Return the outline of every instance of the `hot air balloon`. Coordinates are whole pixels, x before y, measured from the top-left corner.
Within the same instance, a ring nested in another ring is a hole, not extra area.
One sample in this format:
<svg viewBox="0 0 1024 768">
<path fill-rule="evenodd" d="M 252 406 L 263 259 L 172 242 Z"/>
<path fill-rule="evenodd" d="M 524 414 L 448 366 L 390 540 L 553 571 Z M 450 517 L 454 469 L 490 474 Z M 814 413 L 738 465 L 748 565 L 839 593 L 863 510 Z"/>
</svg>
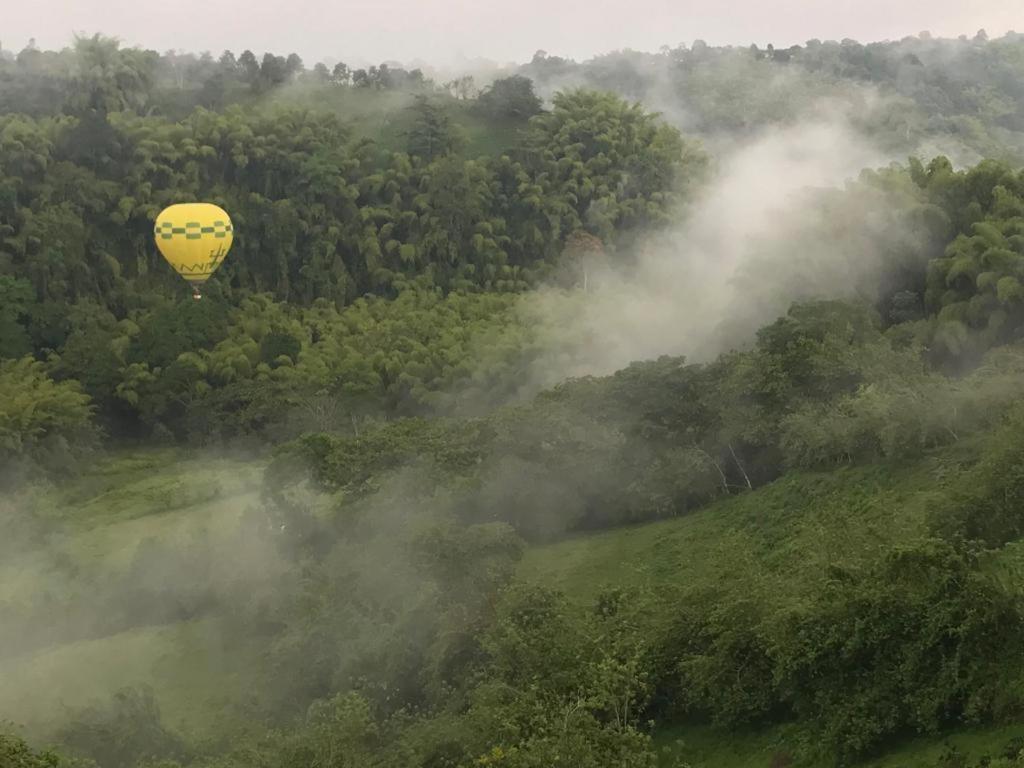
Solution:
<svg viewBox="0 0 1024 768">
<path fill-rule="evenodd" d="M 201 298 L 200 287 L 209 279 L 226 257 L 233 240 L 233 228 L 228 214 L 218 206 L 207 203 L 183 203 L 169 206 L 160 213 L 155 222 L 154 235 L 157 246 L 168 263 L 186 280 L 192 285 L 193 297 L 197 300 Z"/>
</svg>

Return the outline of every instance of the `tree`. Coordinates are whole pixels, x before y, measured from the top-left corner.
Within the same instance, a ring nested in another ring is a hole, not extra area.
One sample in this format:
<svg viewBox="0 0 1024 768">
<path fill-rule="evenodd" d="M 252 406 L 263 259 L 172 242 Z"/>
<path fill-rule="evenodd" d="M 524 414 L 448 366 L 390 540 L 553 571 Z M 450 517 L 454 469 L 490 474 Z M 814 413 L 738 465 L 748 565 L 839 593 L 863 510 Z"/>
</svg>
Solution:
<svg viewBox="0 0 1024 768">
<path fill-rule="evenodd" d="M 12 734 L 7 734 L 0 732 L 0 765 L 10 768 L 90 768 L 82 762 L 69 760 L 49 750 L 37 751 L 33 749 L 20 738 Z"/>
<path fill-rule="evenodd" d="M 73 466 L 60 466 L 61 455 L 75 455 L 91 448 L 97 435 L 92 420 L 92 409 L 89 397 L 81 392 L 81 386 L 74 381 L 56 383 L 50 378 L 41 362 L 26 357 L 18 360 L 0 361 L 0 459 L 10 467 L 16 460 L 45 461 L 47 452 L 56 454 L 58 463 L 48 468 L 70 471 Z"/>
<path fill-rule="evenodd" d="M 552 111 L 533 117 L 525 137 L 526 167 L 534 173 L 548 209 L 544 218 L 560 230 L 559 237 L 581 227 L 610 245 L 616 241 L 616 231 L 630 230 L 668 220 L 668 210 L 702 180 L 706 158 L 697 148 L 683 141 L 677 130 L 660 122 L 638 104 L 631 104 L 612 95 L 582 90 L 559 93 L 554 99 Z M 662 190 L 656 203 L 648 196 L 654 188 Z"/>
<path fill-rule="evenodd" d="M 264 336 L 260 343 L 260 350 L 261 360 L 273 366 L 279 365 L 279 358 L 284 357 L 293 363 L 297 361 L 301 348 L 301 342 L 288 332 L 280 329 L 273 329 Z"/>
<path fill-rule="evenodd" d="M 225 326 L 229 309 L 222 303 L 215 300 L 193 301 L 188 299 L 165 307 L 149 316 L 139 328 L 138 334 L 133 338 L 127 357 L 132 362 L 144 362 L 155 368 L 168 366 L 183 353 L 197 351 L 205 347 L 211 347 L 223 338 L 226 333 Z"/>
<path fill-rule="evenodd" d="M 424 95 L 417 95 L 410 109 L 413 114 L 412 123 L 407 133 L 407 146 L 410 154 L 422 158 L 428 162 L 456 151 L 462 143 L 461 135 L 452 122 L 446 109 L 435 101 Z"/>
<path fill-rule="evenodd" d="M 335 83 L 341 85 L 347 85 L 350 83 L 352 74 L 347 64 L 343 62 L 339 62 L 332 68 L 332 78 Z"/>
<path fill-rule="evenodd" d="M 390 68 L 385 62 L 377 66 L 370 66 L 368 74 L 371 85 L 378 90 L 385 90 L 394 87 L 394 79 L 393 74 Z"/>
<path fill-rule="evenodd" d="M 12 278 L 5 275 L 0 275 L 0 359 L 21 357 L 29 354 L 32 350 L 31 340 L 22 321 L 34 297 L 31 285 L 25 280 Z"/>
<path fill-rule="evenodd" d="M 314 67 L 313 74 L 315 81 L 321 84 L 325 84 L 331 81 L 331 74 L 326 65 L 322 62 L 318 62 Z"/>
<path fill-rule="evenodd" d="M 94 112 L 102 115 L 128 109 L 142 110 L 148 100 L 152 86 L 155 60 L 150 54 L 136 50 L 121 50 L 116 40 L 96 34 L 90 38 L 76 37 L 74 49 L 77 60 L 77 75 L 72 98 L 73 110 L 79 114 Z"/>
<path fill-rule="evenodd" d="M 562 763 L 583 768 L 597 768 L 611 764 L 631 768 L 652 768 L 658 763 L 648 736 L 640 733 L 638 719 L 650 690 L 642 660 L 644 640 L 631 630 L 615 595 L 604 595 L 599 609 L 582 619 L 572 617 L 563 595 L 540 588 L 527 588 L 517 585 L 507 592 L 492 627 L 482 642 L 488 655 L 487 673 L 471 694 L 470 720 L 486 744 L 475 762 L 480 765 L 527 767 Z"/>
<path fill-rule="evenodd" d="M 926 733 L 960 717 L 978 717 L 995 706 L 993 685 L 1003 676 L 1005 668 L 1020 663 L 1020 647 L 1012 639 L 1023 627 L 1017 601 L 983 575 L 973 555 L 945 541 L 927 541 L 895 548 L 864 572 L 837 569 L 813 607 L 783 618 L 775 646 L 776 674 L 782 692 L 799 714 L 816 723 L 836 756 L 845 761 L 857 758 L 888 737 L 908 729 Z M 858 659 L 856 674 L 851 676 L 851 659 Z"/>
<path fill-rule="evenodd" d="M 265 53 L 259 68 L 259 76 L 258 81 L 259 89 L 264 90 L 270 89 L 285 83 L 292 74 L 289 61 L 282 57 L 269 53 Z"/>
<path fill-rule="evenodd" d="M 116 692 L 105 706 L 93 706 L 81 709 L 71 721 L 62 726 L 58 739 L 73 752 L 95 759 L 100 765 L 111 768 L 132 768 L 141 762 L 164 758 L 182 758 L 186 752 L 180 737 L 165 728 L 162 722 L 159 708 L 149 688 L 126 688 Z"/>
<path fill-rule="evenodd" d="M 252 51 L 247 49 L 240 54 L 238 60 L 238 64 L 241 68 L 245 82 L 252 87 L 255 87 L 260 74 L 260 65 Z"/>
<path fill-rule="evenodd" d="M 589 287 L 589 272 L 605 254 L 603 243 L 597 238 L 582 230 L 578 230 L 567 238 L 562 254 L 562 262 L 567 271 L 568 278 L 586 293 Z"/>
<path fill-rule="evenodd" d="M 293 78 L 304 71 L 304 66 L 301 58 L 295 52 L 288 55 L 285 61 L 285 69 L 289 78 Z"/>
<path fill-rule="evenodd" d="M 542 102 L 535 94 L 532 80 L 521 75 L 515 75 L 510 77 L 497 79 L 478 97 L 478 103 L 485 113 L 495 118 L 524 121 L 541 111 Z"/>
<path fill-rule="evenodd" d="M 368 88 L 373 84 L 370 76 L 366 69 L 362 68 L 352 71 L 352 83 L 355 87 L 364 88 Z"/>
<path fill-rule="evenodd" d="M 466 100 L 474 97 L 477 93 L 474 79 L 472 75 L 466 75 L 447 82 L 444 87 L 457 99 L 462 100 Z"/>
<path fill-rule="evenodd" d="M 119 380 L 119 371 L 125 364 L 124 356 L 133 335 L 139 328 L 132 323 L 120 324 L 110 312 L 95 302 L 84 301 L 74 304 L 67 313 L 71 331 L 61 348 L 53 367 L 53 374 L 59 379 L 70 379 L 80 382 L 84 390 L 101 407 L 113 394 Z"/>
<path fill-rule="evenodd" d="M 414 153 L 382 153 L 373 140 L 352 141 L 352 132 L 339 118 L 321 111 L 198 110 L 185 119 L 95 111 L 75 120 L 37 119 L 20 115 L 0 115 L 0 271 L 32 286 L 34 302 L 4 301 L 9 354 L 54 355 L 53 375 L 80 381 L 111 431 L 125 435 L 174 409 L 174 420 L 203 429 L 202 413 L 210 430 L 228 429 L 229 409 L 238 408 L 240 428 L 260 430 L 284 416 L 270 405 L 271 397 L 299 398 L 325 389 L 332 398 L 340 394 L 329 374 L 352 373 L 356 387 L 373 395 L 359 402 L 359 413 L 424 412 L 448 402 L 448 387 L 469 380 L 459 322 L 468 318 L 488 334 L 497 332 L 474 313 L 489 306 L 498 324 L 509 304 L 492 296 L 436 309 L 448 359 L 425 349 L 439 341 L 422 335 L 436 310 L 398 304 L 394 315 L 384 318 L 379 304 L 334 317 L 321 328 L 323 335 L 337 333 L 337 322 L 385 322 L 389 360 L 375 359 L 372 346 L 354 355 L 320 352 L 286 357 L 298 371 L 260 359 L 260 344 L 267 331 L 250 329 L 245 312 L 234 313 L 243 296 L 265 291 L 305 309 L 322 297 L 337 308 L 372 290 L 391 298 L 401 291 L 419 301 L 437 291 L 522 292 L 557 262 L 566 234 L 584 228 L 605 239 L 606 230 L 648 222 L 651 214 L 674 203 L 671 195 L 644 168 L 670 169 L 659 133 L 652 147 L 626 141 L 605 156 L 573 157 L 581 149 L 568 133 L 575 130 L 586 140 L 621 135 L 614 112 L 598 120 L 581 106 L 576 122 L 530 126 L 528 147 L 495 158 L 463 156 L 452 104 L 421 94 L 410 113 L 409 149 Z M 245 227 L 224 267 L 207 286 L 205 301 L 172 308 L 165 298 L 182 296 L 183 285 L 152 248 L 152 212 L 182 196 L 218 200 Z M 187 97 L 213 106 L 233 100 L 257 62 L 250 51 L 239 56 L 237 75 L 208 62 L 212 75 Z M 495 386 L 515 352 L 515 343 L 488 356 L 489 381 Z M 186 81 L 193 77 L 187 57 L 167 57 Z M 185 353 L 199 354 L 202 365 L 178 365 Z M 401 338 L 422 338 L 422 345 L 403 350 Z M 280 56 L 266 59 L 268 77 L 281 64 Z M 215 397 L 202 387 L 231 389 Z M 287 330 L 305 346 L 304 331 Z M 273 370 L 274 388 L 261 381 Z"/>
</svg>

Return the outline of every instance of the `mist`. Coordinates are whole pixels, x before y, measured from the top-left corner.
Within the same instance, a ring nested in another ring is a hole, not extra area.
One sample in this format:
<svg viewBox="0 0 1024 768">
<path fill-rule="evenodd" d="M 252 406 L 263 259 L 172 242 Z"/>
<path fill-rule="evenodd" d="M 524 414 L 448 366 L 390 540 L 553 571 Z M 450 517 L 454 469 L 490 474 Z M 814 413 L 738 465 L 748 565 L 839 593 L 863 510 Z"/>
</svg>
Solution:
<svg viewBox="0 0 1024 768">
<path fill-rule="evenodd" d="M 173 514 L 173 505 L 181 489 L 166 484 L 160 491 L 164 499 L 137 497 L 134 517 L 91 520 L 89 528 L 56 512 L 58 490 L 36 483 L 28 492 L 6 489 L 0 499 L 0 518 L 6 534 L 0 541 L 0 679 L 0 717 L 28 727 L 31 734 L 46 739 L 81 707 L 104 700 L 122 686 L 150 683 L 160 676 L 160 635 L 175 625 L 191 636 L 190 647 L 198 666 L 203 659 L 229 659 L 259 624 L 253 620 L 292 588 L 295 580 L 278 548 L 280 529 L 272 523 L 260 501 L 261 482 L 248 471 L 210 470 L 193 479 L 187 496 L 176 501 L 190 507 L 187 515 Z M 83 665 L 88 686 L 72 685 L 70 680 Z M 209 452 L 205 460 L 214 466 L 224 458 Z M 158 511 L 162 504 L 171 504 L 172 513 Z M 118 648 L 129 655 L 118 661 Z M 114 638 L 109 646 L 93 645 Z M 147 505 L 159 508 L 146 514 Z"/>
<path fill-rule="evenodd" d="M 536 391 L 570 377 L 609 374 L 635 361 L 680 354 L 695 362 L 706 362 L 732 347 L 750 342 L 755 329 L 784 312 L 792 301 L 811 298 L 851 298 L 864 293 L 881 272 L 881 244 L 899 235 L 895 221 L 871 221 L 886 212 L 884 196 L 845 195 L 846 184 L 856 179 L 862 169 L 885 165 L 887 157 L 849 125 L 842 115 L 766 130 L 735 144 L 717 160 L 713 180 L 674 226 L 645 240 L 636 253 L 590 265 L 585 292 L 543 288 L 525 298 L 520 308 L 526 323 L 551 328 L 552 344 L 533 364 L 524 391 Z M 840 223 L 838 215 L 863 221 L 863 232 L 850 232 L 843 243 L 828 238 Z M 824 200 L 837 200 L 841 210 L 823 207 Z"/>
<path fill-rule="evenodd" d="M 283 313 L 279 355 L 256 332 L 212 381 L 224 391 L 223 410 L 199 408 L 200 355 L 184 373 L 191 421 L 247 419 L 253 433 L 182 428 L 178 439 L 207 446 L 216 440 L 261 439 L 275 447 L 309 430 L 321 433 L 247 469 L 212 448 L 169 460 L 191 466 L 169 481 L 161 462 L 116 477 L 117 454 L 81 487 L 39 483 L 32 492 L 0 492 L 0 714 L 47 738 L 121 686 L 145 682 L 191 687 L 184 698 L 199 711 L 213 699 L 225 713 L 234 706 L 256 728 L 288 722 L 317 699 L 357 689 L 382 711 L 445 711 L 452 691 L 478 673 L 475 643 L 494 616 L 494 597 L 513 579 L 524 548 L 574 534 L 686 513 L 779 476 L 790 467 L 772 454 L 747 476 L 763 445 L 743 446 L 741 432 L 719 436 L 719 414 L 698 399 L 716 400 L 715 378 L 666 360 L 618 390 L 576 382 L 538 399 L 536 408 L 513 408 L 568 380 L 615 373 L 635 362 L 676 355 L 698 364 L 755 343 L 757 330 L 803 299 L 843 299 L 874 306 L 884 317 L 887 281 L 900 270 L 920 275 L 934 251 L 928 230 L 907 214 L 924 194 L 895 163 L 942 153 L 961 166 L 981 156 L 941 131 L 923 138 L 874 118 L 900 112 L 908 102 L 853 80 L 828 83 L 765 63 L 763 57 L 730 51 L 717 73 L 737 88 L 718 92 L 711 76 L 699 83 L 701 104 L 680 84 L 707 75 L 703 61 L 681 77 L 667 52 L 659 56 L 611 54 L 586 66 L 616 68 L 618 90 L 701 144 L 712 162 L 708 180 L 659 229 L 630 233 L 584 264 L 572 288 L 555 279 L 521 294 L 503 296 L 498 318 L 515 302 L 513 329 L 479 325 L 475 359 L 446 359 L 445 370 L 466 370 L 473 392 L 430 392 L 452 406 L 430 406 L 395 387 L 397 405 L 367 416 L 368 429 L 343 407 L 338 382 L 312 378 L 318 393 L 307 397 L 297 362 L 321 336 L 300 326 L 310 315 Z M 377 139 L 401 132 L 394 115 L 415 95 L 367 89 L 325 106 Z M 464 57 L 423 70 L 437 81 L 470 72 L 479 88 L 517 68 Z M 602 72 L 571 67 L 536 81 L 545 100 L 568 87 L 594 87 Z M 310 90 L 300 81 L 254 97 L 253 104 L 303 107 Z M 358 379 L 390 364 L 374 351 L 337 375 Z M 164 721 L 191 739 L 210 725 L 173 710 Z M 332 267 L 347 280 L 345 250 L 367 247 L 351 238 L 331 244 Z M 140 431 L 179 417 L 169 409 L 127 423 Z M 325 402 L 323 418 L 302 411 L 296 396 Z M 285 209 L 302 195 L 307 176 L 298 173 L 299 184 L 282 195 Z M 407 371 L 392 365 L 379 380 L 402 381 Z M 348 202 L 359 199 L 358 186 L 378 183 L 355 175 Z M 170 680 L 183 667 L 196 674 L 183 682 Z M 255 403 L 272 415 L 239 412 Z M 211 693 L 205 675 L 226 686 Z"/>
</svg>

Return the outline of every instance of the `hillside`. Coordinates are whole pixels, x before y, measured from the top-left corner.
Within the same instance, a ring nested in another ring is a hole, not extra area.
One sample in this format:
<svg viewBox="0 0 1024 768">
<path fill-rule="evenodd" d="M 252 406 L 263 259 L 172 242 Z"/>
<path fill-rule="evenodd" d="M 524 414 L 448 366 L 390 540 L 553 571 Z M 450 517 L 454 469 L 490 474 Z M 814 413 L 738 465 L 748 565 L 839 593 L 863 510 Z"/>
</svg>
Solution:
<svg viewBox="0 0 1024 768">
<path fill-rule="evenodd" d="M 812 597 L 833 567 L 856 569 L 878 560 L 882 553 L 926 536 L 928 509 L 958 487 L 995 440 L 994 433 L 977 436 L 903 465 L 876 464 L 821 472 L 794 472 L 760 489 L 725 500 L 681 518 L 582 535 L 526 549 L 518 574 L 522 581 L 560 590 L 581 607 L 589 607 L 608 589 L 664 597 L 713 588 L 723 601 L 753 595 L 771 610 L 784 610 Z M 5 683 L 0 700 L 0 718 L 26 725 L 30 734 L 45 737 L 51 713 L 66 706 L 74 710 L 98 703 L 126 686 L 152 685 L 165 724 L 194 741 L 241 735 L 266 642 L 257 637 L 245 644 L 230 628 L 230 617 L 213 614 L 197 619 L 167 622 L 69 642 L 0 660 Z M 213 549 L 228 549 L 241 509 L 255 502 L 260 463 L 190 458 L 168 450 L 120 455 L 100 463 L 71 487 L 42 496 L 36 508 L 63 522 L 58 546 L 24 556 L 41 564 L 64 555 L 82 566 L 99 562 L 107 573 L 123 572 L 148 538 L 181 547 L 201 535 Z M 785 727 L 727 729 L 668 721 L 660 724 L 654 737 L 669 750 L 665 765 L 680 757 L 690 765 L 721 768 L 762 767 L 775 753 L 791 751 L 799 732 Z M 1022 730 L 1013 725 L 894 741 L 865 766 L 931 766 L 948 744 L 955 744 L 971 759 L 998 752 Z M 4 598 L 37 599 L 19 588 L 41 578 L 19 566 L 3 570 Z M 651 630 L 671 617 L 648 613 Z M 830 763 L 804 759 L 796 765 L 826 766 Z"/>
<path fill-rule="evenodd" d="M 584 536 L 527 550 L 519 573 L 526 580 L 559 588 L 582 607 L 590 607 L 603 591 L 615 588 L 660 595 L 714 589 L 723 602 L 752 596 L 769 610 L 782 611 L 809 599 L 829 577 L 829 568 L 855 569 L 878 559 L 886 551 L 927 535 L 927 512 L 963 481 L 964 474 L 985 452 L 990 436 L 981 436 L 908 464 L 847 467 L 828 472 L 793 473 L 756 491 L 717 504 L 686 517 Z M 684 723 L 660 723 L 655 739 L 664 748 L 663 765 L 673 765 L 676 758 L 703 768 L 761 768 L 779 754 L 792 754 L 804 735 L 790 726 L 741 728 Z M 1008 744 L 1024 736 L 1024 725 L 956 729 L 941 735 L 909 736 L 890 742 L 862 766 L 933 768 L 952 744 L 970 761 L 1001 754 Z M 826 767 L 832 764 L 828 758 L 803 758 L 793 765 Z M 1010 562 L 1020 562 L 1020 549 L 1005 553 Z M 654 624 L 672 619 L 657 614 L 648 618 Z"/>
<path fill-rule="evenodd" d="M 608 587 L 635 588 L 651 591 L 721 587 L 725 592 L 744 594 L 755 588 L 767 600 L 797 604 L 809 590 L 817 589 L 833 565 L 853 567 L 876 559 L 885 548 L 926 534 L 926 508 L 956 484 L 964 467 L 976 460 L 981 440 L 972 440 L 905 466 L 877 465 L 841 468 L 830 472 L 793 472 L 755 491 L 730 498 L 682 518 L 597 533 L 528 549 L 521 568 L 524 578 L 557 587 L 575 599 L 588 603 Z"/>
<path fill-rule="evenodd" d="M 1024 37 L 811 42 L 785 50 L 694 45 L 573 62 L 543 53 L 481 89 L 466 75 L 441 84 L 402 66 L 306 66 L 297 54 L 158 54 L 95 35 L 60 51 L 0 52 L 0 714 L 0 768 L 581 768 L 814 767 L 1010 768 L 1024 761 L 1024 501 Z M 214 201 L 231 219 L 230 253 L 223 215 L 154 230 L 154 216 L 180 200 Z M 198 261 L 163 261 L 168 237 Z M 209 276 L 197 301 L 181 277 Z"/>
</svg>

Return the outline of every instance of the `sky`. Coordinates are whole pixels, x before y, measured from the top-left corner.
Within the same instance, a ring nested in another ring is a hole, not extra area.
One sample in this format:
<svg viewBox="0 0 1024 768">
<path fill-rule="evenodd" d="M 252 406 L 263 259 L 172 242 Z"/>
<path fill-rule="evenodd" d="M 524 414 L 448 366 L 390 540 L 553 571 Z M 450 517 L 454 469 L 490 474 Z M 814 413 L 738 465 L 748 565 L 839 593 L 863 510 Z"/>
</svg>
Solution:
<svg viewBox="0 0 1024 768">
<path fill-rule="evenodd" d="M 502 63 L 526 61 L 538 50 L 578 59 L 622 48 L 649 51 L 701 39 L 712 45 L 774 44 L 777 48 L 812 39 L 854 38 L 863 42 L 896 39 L 926 31 L 941 37 L 972 36 L 983 27 L 992 38 L 1011 30 L 1024 32 L 1024 0 L 521 0 L 497 2 L 460 0 L 91 0 L 0 0 L 0 46 L 18 51 L 33 37 L 41 48 L 60 48 L 70 43 L 74 33 L 101 33 L 119 38 L 123 44 L 164 51 L 172 49 L 192 52 L 252 49 L 256 54 L 297 52 L 309 66 L 319 60 L 364 64 L 390 60 L 451 66 L 465 59 L 484 58 Z"/>
</svg>

